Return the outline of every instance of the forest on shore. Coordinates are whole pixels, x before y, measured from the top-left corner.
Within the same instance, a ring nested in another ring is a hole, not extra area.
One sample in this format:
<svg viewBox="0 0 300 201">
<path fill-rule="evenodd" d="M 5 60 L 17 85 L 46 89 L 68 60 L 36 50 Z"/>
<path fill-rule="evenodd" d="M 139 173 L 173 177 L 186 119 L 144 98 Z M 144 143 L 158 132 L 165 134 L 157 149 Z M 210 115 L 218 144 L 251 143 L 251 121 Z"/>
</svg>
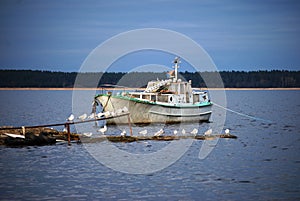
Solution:
<svg viewBox="0 0 300 201">
<path fill-rule="evenodd" d="M 96 87 L 107 86 L 107 84 L 114 85 L 119 85 L 129 87 L 145 87 L 150 80 L 162 79 L 166 79 L 167 72 L 162 73 L 150 72 L 134 72 L 126 73 L 122 72 L 88 73 L 64 72 L 59 72 L 31 70 L 0 70 L 0 88 L 23 88 L 27 87 L 50 88 L 71 88 L 75 86 L 78 87 Z M 183 80 L 192 80 L 192 87 L 206 87 L 205 83 L 201 77 L 213 77 L 219 73 L 224 83 L 224 87 L 231 88 L 289 88 L 300 87 L 300 71 L 273 70 L 271 71 L 232 71 L 210 72 L 180 72 L 179 77 Z"/>
</svg>

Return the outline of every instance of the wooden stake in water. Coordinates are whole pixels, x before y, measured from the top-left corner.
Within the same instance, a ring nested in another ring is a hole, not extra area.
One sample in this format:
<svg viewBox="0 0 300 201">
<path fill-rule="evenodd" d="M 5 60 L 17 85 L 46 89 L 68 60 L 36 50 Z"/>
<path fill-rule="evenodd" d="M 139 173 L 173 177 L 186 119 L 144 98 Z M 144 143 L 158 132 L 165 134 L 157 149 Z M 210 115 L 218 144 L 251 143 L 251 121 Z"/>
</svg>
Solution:
<svg viewBox="0 0 300 201">
<path fill-rule="evenodd" d="M 65 123 L 67 124 L 65 125 L 67 129 L 68 139 L 68 145 L 71 145 L 70 140 L 71 140 L 70 137 L 70 127 L 69 123 Z"/>
<path fill-rule="evenodd" d="M 25 131 L 26 133 L 25 129 L 25 128 L 26 127 L 22 126 L 22 132 L 25 137 Z"/>
<path fill-rule="evenodd" d="M 128 119 L 128 123 L 130 131 L 130 136 L 133 136 L 131 124 L 130 118 L 129 114 L 127 115 Z"/>
</svg>

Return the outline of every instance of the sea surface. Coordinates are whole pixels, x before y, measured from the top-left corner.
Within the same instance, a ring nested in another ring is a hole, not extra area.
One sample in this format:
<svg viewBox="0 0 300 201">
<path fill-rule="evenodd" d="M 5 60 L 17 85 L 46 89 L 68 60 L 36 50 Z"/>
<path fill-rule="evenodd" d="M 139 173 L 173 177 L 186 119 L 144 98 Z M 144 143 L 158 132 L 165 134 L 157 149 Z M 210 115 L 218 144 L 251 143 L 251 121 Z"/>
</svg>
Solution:
<svg viewBox="0 0 300 201">
<path fill-rule="evenodd" d="M 300 91 L 294 90 L 261 90 L 231 91 L 226 91 L 228 107 L 224 129 L 228 128 L 232 134 L 237 135 L 238 139 L 220 139 L 214 144 L 210 144 L 212 150 L 205 158 L 199 159 L 199 150 L 203 145 L 204 141 L 193 141 L 184 154 L 173 163 L 156 172 L 141 174 L 131 174 L 109 168 L 91 154 L 89 148 L 96 148 L 104 145 L 100 143 L 79 144 L 73 143 L 69 147 L 65 142 L 50 146 L 35 146 L 16 148 L 0 146 L 0 200 L 215 200 L 300 200 Z M 43 91 L 0 91 L 0 126 L 8 125 L 19 126 L 59 123 L 65 122 L 66 118 L 72 113 L 72 91 Z M 152 141 L 145 143 L 118 143 L 113 146 L 123 151 L 138 154 L 154 153 L 168 146 L 171 142 Z M 147 129 L 149 134 L 156 132 L 160 127 L 156 125 L 147 125 L 133 128 L 135 134 L 141 130 Z M 210 123 L 204 123 L 199 126 L 194 124 L 184 125 L 188 132 L 197 126 L 202 133 L 208 128 Z M 108 134 L 119 135 L 122 129 L 129 128 L 108 127 Z M 126 158 L 112 156 L 112 160 L 121 166 L 128 162 Z M 163 127 L 169 135 L 175 130 L 180 131 L 176 124 Z M 92 137 L 100 135 L 94 127 Z M 141 167 L 132 164 L 129 168 L 136 169 Z"/>
</svg>

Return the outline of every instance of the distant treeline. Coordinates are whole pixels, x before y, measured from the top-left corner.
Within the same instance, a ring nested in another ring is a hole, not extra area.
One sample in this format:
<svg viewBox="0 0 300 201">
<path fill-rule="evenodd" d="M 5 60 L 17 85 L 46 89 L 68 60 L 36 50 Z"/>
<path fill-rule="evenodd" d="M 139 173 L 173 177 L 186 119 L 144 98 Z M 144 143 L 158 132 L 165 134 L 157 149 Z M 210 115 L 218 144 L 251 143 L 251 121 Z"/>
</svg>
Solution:
<svg viewBox="0 0 300 201">
<path fill-rule="evenodd" d="M 38 87 L 45 88 L 52 87 L 57 88 L 84 87 L 93 87 L 97 86 L 100 87 L 106 84 L 127 86 L 130 87 L 145 87 L 149 80 L 166 79 L 166 73 L 142 72 L 135 72 L 127 73 L 117 72 L 95 73 L 90 73 L 60 72 L 43 71 L 21 70 L 0 70 L 0 87 L 4 88 L 13 87 Z M 300 87 L 300 71 L 287 71 L 274 70 L 270 71 L 249 71 L 251 72 L 240 71 L 203 72 L 199 73 L 195 72 L 180 72 L 180 79 L 191 80 L 193 87 L 207 87 L 201 76 L 212 76 L 217 73 L 219 73 L 223 79 L 224 87 L 233 88 L 276 88 L 281 87 L 285 88 Z M 76 78 L 80 78 L 80 81 L 75 83 Z"/>
</svg>

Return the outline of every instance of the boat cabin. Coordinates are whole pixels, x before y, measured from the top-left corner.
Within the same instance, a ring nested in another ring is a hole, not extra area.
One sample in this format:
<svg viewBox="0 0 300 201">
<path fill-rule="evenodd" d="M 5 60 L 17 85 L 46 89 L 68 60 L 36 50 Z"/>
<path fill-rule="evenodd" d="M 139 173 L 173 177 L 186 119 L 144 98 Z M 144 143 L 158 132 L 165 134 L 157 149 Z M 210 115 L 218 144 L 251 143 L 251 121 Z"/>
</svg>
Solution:
<svg viewBox="0 0 300 201">
<path fill-rule="evenodd" d="M 136 99 L 142 101 L 150 102 L 160 104 L 168 104 L 178 106 L 188 106 L 195 105 L 203 103 L 207 103 L 210 102 L 208 96 L 207 92 L 200 91 L 196 91 L 192 89 L 192 84 L 191 80 L 187 81 L 183 81 L 180 79 L 178 79 L 178 70 L 180 61 L 177 56 L 174 61 L 174 70 L 169 72 L 170 78 L 165 80 L 161 80 L 149 81 L 145 90 L 144 91 L 128 92 L 119 93 L 118 96 L 123 96 L 123 97 Z"/>
<path fill-rule="evenodd" d="M 209 102 L 208 95 L 206 92 L 198 91 L 194 91 L 191 86 L 191 81 L 187 82 L 182 82 L 180 79 L 176 81 L 178 82 L 172 82 L 172 80 L 170 80 L 156 81 L 156 84 L 153 84 L 153 81 L 148 83 L 148 85 L 145 91 L 143 92 L 135 92 L 123 93 L 122 96 L 126 96 L 132 98 L 134 98 L 151 102 L 164 103 L 173 104 L 177 105 L 178 104 L 199 104 L 203 102 Z M 165 85 L 160 85 L 160 82 L 165 82 Z"/>
</svg>

